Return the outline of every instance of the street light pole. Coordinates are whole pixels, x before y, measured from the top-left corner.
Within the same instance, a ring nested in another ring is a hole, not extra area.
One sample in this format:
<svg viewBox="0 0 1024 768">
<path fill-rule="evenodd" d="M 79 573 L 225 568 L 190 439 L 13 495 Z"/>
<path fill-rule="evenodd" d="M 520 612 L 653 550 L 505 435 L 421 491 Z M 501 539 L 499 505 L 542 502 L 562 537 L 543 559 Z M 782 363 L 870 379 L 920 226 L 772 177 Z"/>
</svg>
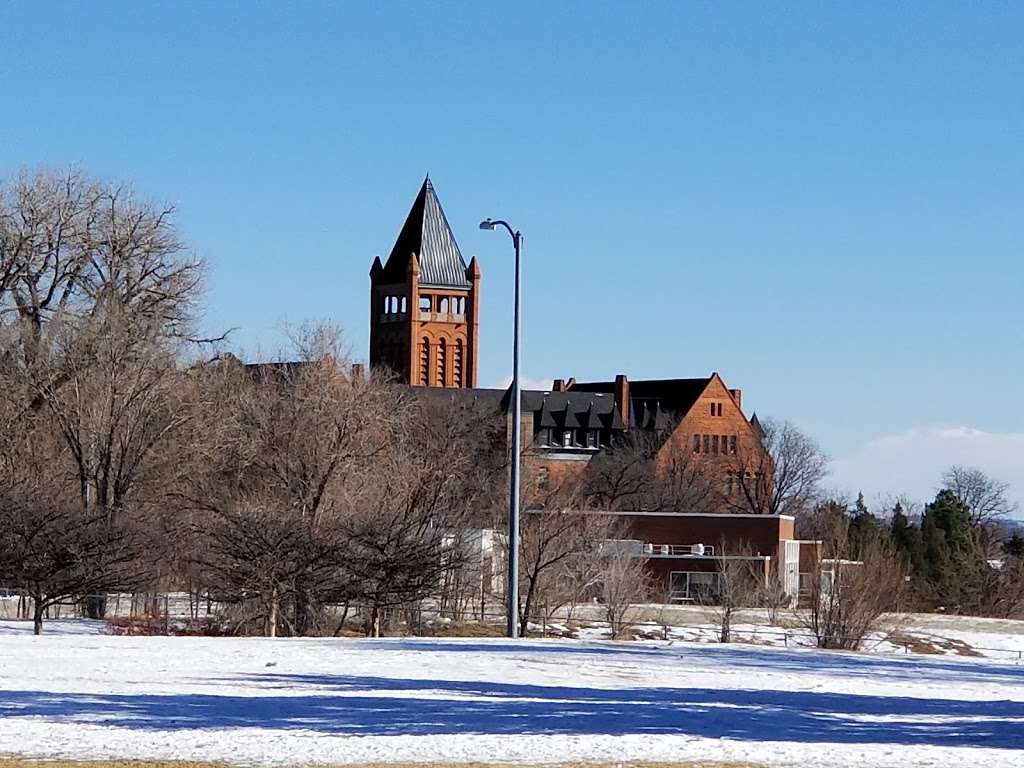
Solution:
<svg viewBox="0 0 1024 768">
<path fill-rule="evenodd" d="M 507 634 L 509 638 L 517 638 L 519 634 L 518 613 L 519 538 L 521 438 L 520 350 L 521 278 L 521 262 L 522 234 L 504 221 L 487 219 L 479 224 L 482 230 L 493 230 L 497 226 L 503 226 L 512 238 L 515 251 L 513 341 L 513 369 L 510 396 L 511 400 L 512 424 L 509 510 L 508 519 L 508 553 L 507 616 Z"/>
</svg>

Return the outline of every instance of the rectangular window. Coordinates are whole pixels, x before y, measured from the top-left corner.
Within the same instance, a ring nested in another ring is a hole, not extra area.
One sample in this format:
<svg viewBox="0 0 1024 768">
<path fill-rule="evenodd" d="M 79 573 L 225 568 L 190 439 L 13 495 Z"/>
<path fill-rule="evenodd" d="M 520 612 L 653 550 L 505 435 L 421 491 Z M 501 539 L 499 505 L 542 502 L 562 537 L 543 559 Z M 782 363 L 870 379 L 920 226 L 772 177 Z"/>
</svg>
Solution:
<svg viewBox="0 0 1024 768">
<path fill-rule="evenodd" d="M 702 437 L 702 447 L 704 453 L 710 453 L 710 436 L 705 433 Z"/>
<path fill-rule="evenodd" d="M 429 312 L 431 311 L 431 300 L 430 296 L 421 296 L 419 299 L 419 305 L 420 311 Z"/>
<path fill-rule="evenodd" d="M 719 435 L 712 435 L 712 454 L 719 454 Z"/>
<path fill-rule="evenodd" d="M 710 603 L 717 601 L 720 592 L 719 573 L 715 572 L 694 572 L 674 572 L 670 573 L 669 596 L 671 602 L 687 602 Z"/>
<path fill-rule="evenodd" d="M 737 454 L 737 436 L 734 435 L 729 437 L 729 453 L 733 455 Z"/>
<path fill-rule="evenodd" d="M 693 439 L 693 453 L 698 454 L 700 453 L 700 443 L 701 443 L 699 434 L 694 434 Z"/>
<path fill-rule="evenodd" d="M 573 447 L 573 431 L 568 429 L 563 432 L 563 447 Z"/>
<path fill-rule="evenodd" d="M 716 404 L 711 402 L 710 407 L 710 415 L 715 417 L 716 413 Z"/>
<path fill-rule="evenodd" d="M 596 430 L 588 430 L 587 433 L 587 444 L 586 442 L 588 448 L 596 448 L 598 445 L 598 434 Z"/>
</svg>

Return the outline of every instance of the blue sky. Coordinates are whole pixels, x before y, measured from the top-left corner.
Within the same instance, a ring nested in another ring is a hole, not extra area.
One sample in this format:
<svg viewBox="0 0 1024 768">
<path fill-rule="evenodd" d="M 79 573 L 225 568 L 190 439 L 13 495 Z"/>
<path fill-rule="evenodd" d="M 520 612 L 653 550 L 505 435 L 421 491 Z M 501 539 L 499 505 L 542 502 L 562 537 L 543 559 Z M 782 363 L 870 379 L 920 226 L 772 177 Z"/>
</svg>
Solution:
<svg viewBox="0 0 1024 768">
<path fill-rule="evenodd" d="M 180 229 L 210 264 L 208 329 L 236 328 L 235 345 L 251 352 L 277 350 L 285 323 L 325 317 L 345 326 L 356 356 L 366 355 L 368 269 L 374 255 L 386 256 L 425 173 L 430 172 L 464 253 L 480 257 L 484 276 L 482 385 L 500 385 L 510 370 L 511 259 L 508 238 L 475 229 L 483 216 L 507 217 L 526 234 L 524 373 L 529 379 L 696 376 L 718 370 L 757 412 L 797 421 L 836 458 L 836 487 L 925 495 L 945 462 L 972 461 L 1013 482 L 1024 498 L 1024 417 L 1018 395 L 1024 375 L 1024 266 L 1024 7 L 1012 3 L 790 4 L 785 9 L 723 3 L 314 4 L 59 3 L 47 8 L 28 2 L 0 5 L 0 173 L 73 164 L 105 178 L 130 181 L 143 195 L 177 204 Z"/>
</svg>

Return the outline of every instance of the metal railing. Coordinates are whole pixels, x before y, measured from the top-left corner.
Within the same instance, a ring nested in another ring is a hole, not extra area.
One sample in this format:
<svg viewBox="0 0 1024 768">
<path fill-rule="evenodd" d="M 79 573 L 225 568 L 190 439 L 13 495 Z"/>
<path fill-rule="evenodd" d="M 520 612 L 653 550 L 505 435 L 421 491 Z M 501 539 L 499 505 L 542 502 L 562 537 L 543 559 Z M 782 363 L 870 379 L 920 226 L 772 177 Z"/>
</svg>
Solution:
<svg viewBox="0 0 1024 768">
<path fill-rule="evenodd" d="M 643 555 L 688 556 L 714 556 L 714 547 L 712 546 L 697 544 L 661 544 L 645 543 L 643 547 Z"/>
</svg>

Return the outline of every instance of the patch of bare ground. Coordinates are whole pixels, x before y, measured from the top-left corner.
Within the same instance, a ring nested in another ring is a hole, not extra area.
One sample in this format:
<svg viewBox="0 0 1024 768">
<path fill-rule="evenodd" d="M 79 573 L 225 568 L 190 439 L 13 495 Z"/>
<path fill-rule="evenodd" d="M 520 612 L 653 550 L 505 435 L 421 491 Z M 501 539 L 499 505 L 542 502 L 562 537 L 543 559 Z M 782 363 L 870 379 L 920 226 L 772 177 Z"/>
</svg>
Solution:
<svg viewBox="0 0 1024 768">
<path fill-rule="evenodd" d="M 955 652 L 958 656 L 981 657 L 984 655 L 976 650 L 969 644 L 961 640 L 946 638 L 936 638 L 932 640 L 943 649 Z"/>
<path fill-rule="evenodd" d="M 897 631 L 893 631 L 886 636 L 886 640 L 895 645 L 903 647 L 913 653 L 931 655 L 942 654 L 943 650 L 928 640 L 921 637 Z"/>
<path fill-rule="evenodd" d="M 967 643 L 960 640 L 935 636 L 924 637 L 899 631 L 893 631 L 888 634 L 886 639 L 893 644 L 905 647 L 911 652 L 921 654 L 941 655 L 947 652 L 952 652 L 959 656 L 974 657 L 984 656 Z"/>
<path fill-rule="evenodd" d="M 498 624 L 471 622 L 454 622 L 440 623 L 433 628 L 433 634 L 438 637 L 468 637 L 472 638 L 489 637 L 500 637 L 505 635 L 505 627 Z"/>
<path fill-rule="evenodd" d="M 238 768 L 224 763 L 177 761 L 142 761 L 120 760 L 98 761 L 77 761 L 62 759 L 30 759 L 13 756 L 0 757 L 0 768 Z M 760 764 L 727 762 L 647 762 L 622 760 L 613 762 L 551 763 L 538 762 L 533 765 L 545 768 L 761 768 Z M 343 768 L 524 768 L 524 764 L 482 763 L 365 763 L 361 764 L 346 764 Z M 293 768 L 313 768 L 308 765 L 296 764 Z M 316 764 L 316 768 L 333 768 L 325 764 Z"/>
</svg>

